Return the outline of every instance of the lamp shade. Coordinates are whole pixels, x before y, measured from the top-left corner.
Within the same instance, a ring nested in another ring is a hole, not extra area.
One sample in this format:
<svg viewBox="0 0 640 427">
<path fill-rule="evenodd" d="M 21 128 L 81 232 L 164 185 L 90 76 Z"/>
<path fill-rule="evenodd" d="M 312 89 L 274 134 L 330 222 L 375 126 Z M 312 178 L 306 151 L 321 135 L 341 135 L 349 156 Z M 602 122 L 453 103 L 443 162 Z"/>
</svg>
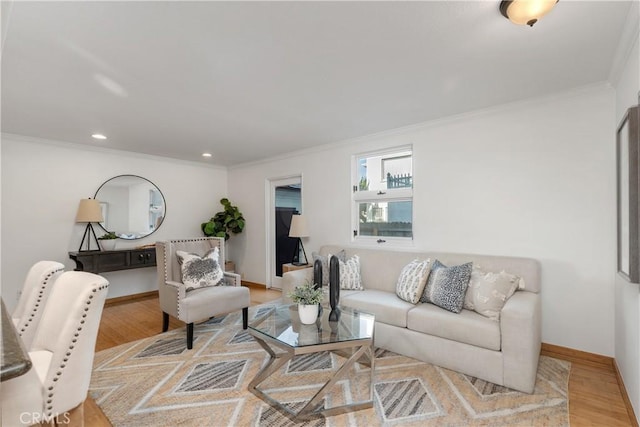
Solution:
<svg viewBox="0 0 640 427">
<path fill-rule="evenodd" d="M 87 223 L 96 222 L 98 223 L 103 221 L 102 211 L 98 200 L 94 199 L 82 199 L 81 198 L 76 217 L 76 223 Z"/>
<path fill-rule="evenodd" d="M 294 215 L 293 214 L 289 232 L 289 237 L 308 237 L 309 233 L 306 218 L 302 215 Z"/>
<path fill-rule="evenodd" d="M 538 20 L 549 12 L 559 0 L 503 0 L 500 5 L 500 12 L 512 22 L 519 25 L 526 25 L 533 26 Z"/>
</svg>

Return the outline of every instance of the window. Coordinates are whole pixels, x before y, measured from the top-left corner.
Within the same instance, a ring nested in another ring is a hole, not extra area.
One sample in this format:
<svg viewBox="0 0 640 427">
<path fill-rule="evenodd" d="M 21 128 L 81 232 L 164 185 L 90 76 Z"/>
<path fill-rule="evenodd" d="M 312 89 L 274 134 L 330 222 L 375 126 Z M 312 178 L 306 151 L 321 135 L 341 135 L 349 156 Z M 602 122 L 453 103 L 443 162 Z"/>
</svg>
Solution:
<svg viewBox="0 0 640 427">
<path fill-rule="evenodd" d="M 387 151 L 361 154 L 354 156 L 354 183 L 353 187 L 354 217 L 353 235 L 355 240 L 372 240 L 381 243 L 391 240 L 410 240 L 413 236 L 412 224 L 413 212 L 413 201 L 412 151 L 410 146 Z"/>
</svg>

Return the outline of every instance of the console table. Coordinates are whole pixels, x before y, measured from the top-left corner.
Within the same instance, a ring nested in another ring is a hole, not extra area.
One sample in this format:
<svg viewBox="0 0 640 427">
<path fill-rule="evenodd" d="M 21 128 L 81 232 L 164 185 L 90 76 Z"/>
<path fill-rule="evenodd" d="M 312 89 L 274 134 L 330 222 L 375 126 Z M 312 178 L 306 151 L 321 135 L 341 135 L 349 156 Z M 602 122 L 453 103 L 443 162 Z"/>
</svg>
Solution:
<svg viewBox="0 0 640 427">
<path fill-rule="evenodd" d="M 95 273 L 150 267 L 156 266 L 156 255 L 155 248 L 136 249 L 127 249 L 108 251 L 100 251 L 96 250 L 90 251 L 69 252 L 69 257 L 76 262 L 76 266 L 75 271 L 85 271 Z"/>
</svg>

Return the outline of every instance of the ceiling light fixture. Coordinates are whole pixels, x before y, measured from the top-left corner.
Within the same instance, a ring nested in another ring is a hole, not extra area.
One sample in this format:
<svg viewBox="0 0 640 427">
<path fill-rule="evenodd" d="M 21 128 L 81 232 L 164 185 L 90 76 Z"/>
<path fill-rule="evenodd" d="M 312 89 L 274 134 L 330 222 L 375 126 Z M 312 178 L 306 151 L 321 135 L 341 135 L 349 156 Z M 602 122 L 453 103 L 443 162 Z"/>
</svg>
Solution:
<svg viewBox="0 0 640 427">
<path fill-rule="evenodd" d="M 211 153 L 206 153 L 206 152 L 202 154 L 202 158 L 203 157 L 209 158 L 213 156 L 212 155 Z"/>
<path fill-rule="evenodd" d="M 104 135 L 100 134 L 91 134 L 92 138 L 100 140 L 105 140 L 108 138 Z"/>
<path fill-rule="evenodd" d="M 501 14 L 514 23 L 520 25 L 528 25 L 532 27 L 538 20 L 549 12 L 559 0 L 502 0 L 499 7 Z"/>
</svg>

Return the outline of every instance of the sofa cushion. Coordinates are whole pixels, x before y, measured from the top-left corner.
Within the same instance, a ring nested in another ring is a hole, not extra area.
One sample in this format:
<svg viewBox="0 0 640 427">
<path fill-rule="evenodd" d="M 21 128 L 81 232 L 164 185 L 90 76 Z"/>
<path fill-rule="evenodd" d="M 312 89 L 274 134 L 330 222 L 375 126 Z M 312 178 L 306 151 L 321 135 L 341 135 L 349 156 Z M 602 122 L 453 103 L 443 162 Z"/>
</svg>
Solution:
<svg viewBox="0 0 640 427">
<path fill-rule="evenodd" d="M 363 290 L 365 291 L 353 292 L 343 295 L 341 293 L 340 305 L 342 305 L 374 314 L 376 322 L 380 322 L 399 327 L 407 327 L 407 314 L 409 310 L 415 307 L 414 305 L 398 298 L 394 293 L 376 290 Z"/>
<path fill-rule="evenodd" d="M 418 302 L 423 293 L 426 282 L 430 272 L 431 260 L 427 259 L 422 261 L 415 259 L 405 266 L 401 272 L 396 285 L 396 295 L 403 300 L 415 304 Z"/>
<path fill-rule="evenodd" d="M 456 314 L 431 304 L 418 304 L 409 311 L 407 317 L 407 328 L 416 331 L 496 351 L 501 350 L 501 339 L 499 323 L 491 320 L 473 311 L 464 310 Z"/>
<path fill-rule="evenodd" d="M 520 286 L 523 281 L 520 277 L 503 271 L 497 273 L 484 271 L 479 267 L 474 265 L 466 295 L 464 305 L 466 309 L 472 310 L 495 321 L 499 321 L 500 313 L 506 302 Z"/>
<path fill-rule="evenodd" d="M 188 290 L 204 287 L 220 285 L 224 274 L 219 262 L 219 249 L 216 247 L 208 251 L 203 257 L 196 254 L 178 250 L 176 253 L 179 262 L 181 266 L 182 282 Z"/>
<path fill-rule="evenodd" d="M 472 263 L 448 267 L 436 260 L 433 264 L 431 270 L 424 292 L 419 302 L 428 302 L 455 313 L 459 313 L 463 307 L 466 291 L 470 278 L 472 267 Z"/>
</svg>

